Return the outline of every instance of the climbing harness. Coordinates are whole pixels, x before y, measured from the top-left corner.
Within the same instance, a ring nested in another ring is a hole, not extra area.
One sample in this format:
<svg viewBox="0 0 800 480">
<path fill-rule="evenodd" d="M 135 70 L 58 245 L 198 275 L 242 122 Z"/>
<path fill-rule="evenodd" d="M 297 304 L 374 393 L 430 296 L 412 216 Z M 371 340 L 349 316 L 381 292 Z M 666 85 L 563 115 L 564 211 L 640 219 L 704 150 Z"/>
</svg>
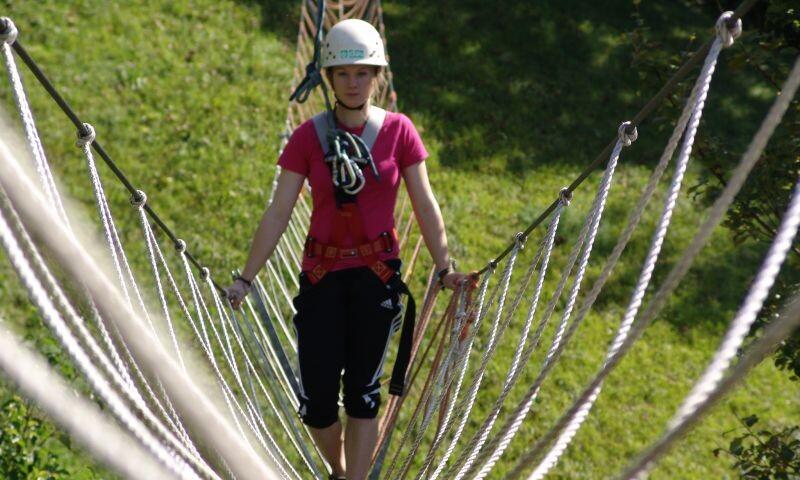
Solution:
<svg viewBox="0 0 800 480">
<path fill-rule="evenodd" d="M 403 394 L 407 367 L 410 359 L 416 313 L 416 302 L 398 273 L 378 257 L 379 253 L 391 253 L 397 243 L 397 233 L 395 229 L 382 232 L 373 240 L 368 239 L 356 201 L 356 194 L 363 188 L 364 180 L 359 163 L 348 157 L 343 162 L 340 155 L 331 149 L 331 145 L 339 145 L 328 128 L 329 122 L 325 119 L 332 112 L 322 112 L 312 119 L 325 159 L 331 170 L 335 191 L 337 206 L 330 243 L 326 244 L 309 235 L 306 240 L 304 256 L 316 260 L 314 267 L 305 274 L 312 284 L 319 282 L 340 259 L 361 257 L 373 273 L 389 288 L 408 296 L 400 340 L 400 344 L 391 379 L 389 393 L 399 396 Z M 354 136 L 361 144 L 361 149 L 368 152 L 372 148 L 385 119 L 386 110 L 372 106 L 361 137 Z M 342 247 L 348 234 L 355 241 L 356 247 L 346 248 Z M 356 185 L 360 178 L 361 184 Z M 379 179 L 375 170 L 374 175 Z"/>
<path fill-rule="evenodd" d="M 322 46 L 322 26 L 326 1 L 320 0 L 318 4 L 314 54 L 306 69 L 306 75 L 289 99 L 304 103 L 317 85 L 322 87 L 326 110 L 312 118 L 325 162 L 330 168 L 337 210 L 330 242 L 326 244 L 309 235 L 305 241 L 304 256 L 317 262 L 306 274 L 312 285 L 318 283 L 340 259 L 360 257 L 377 277 L 389 288 L 408 297 L 398 351 L 390 382 L 389 394 L 403 396 L 406 372 L 410 360 L 413 343 L 416 312 L 416 303 L 408 287 L 397 272 L 378 257 L 379 253 L 391 253 L 397 243 L 396 229 L 382 232 L 374 239 L 368 239 L 356 201 L 356 196 L 364 187 L 367 181 L 362 170 L 369 168 L 377 182 L 381 177 L 370 152 L 386 117 L 386 111 L 376 106 L 370 106 L 362 136 L 338 128 L 325 84 L 321 78 L 320 67 L 357 64 L 381 67 L 387 65 L 380 36 L 370 24 L 361 20 L 351 19 L 340 22 L 328 33 L 323 54 L 324 60 L 320 62 Z M 353 248 L 343 248 L 348 233 L 357 246 Z M 336 104 L 351 110 L 356 109 L 345 105 L 337 99 Z"/>
</svg>

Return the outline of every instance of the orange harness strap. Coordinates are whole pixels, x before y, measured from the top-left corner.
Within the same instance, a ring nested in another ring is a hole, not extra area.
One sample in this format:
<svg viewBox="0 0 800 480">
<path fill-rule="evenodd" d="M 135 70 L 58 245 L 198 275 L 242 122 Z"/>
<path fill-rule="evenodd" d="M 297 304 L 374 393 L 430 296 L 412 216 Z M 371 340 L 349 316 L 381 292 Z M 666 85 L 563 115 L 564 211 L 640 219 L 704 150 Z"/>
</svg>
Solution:
<svg viewBox="0 0 800 480">
<path fill-rule="evenodd" d="M 348 202 L 341 205 L 334 220 L 332 235 L 332 244 L 327 245 L 317 242 L 314 238 L 309 236 L 306 241 L 305 256 L 313 258 L 319 258 L 318 263 L 306 274 L 312 284 L 319 282 L 334 266 L 338 260 L 346 258 L 362 257 L 367 265 L 383 283 L 387 283 L 396 272 L 377 257 L 379 252 L 392 252 L 398 234 L 394 230 L 381 233 L 378 239 L 368 242 L 360 214 L 354 202 Z M 348 229 L 351 236 L 359 245 L 354 248 L 341 248 Z"/>
</svg>

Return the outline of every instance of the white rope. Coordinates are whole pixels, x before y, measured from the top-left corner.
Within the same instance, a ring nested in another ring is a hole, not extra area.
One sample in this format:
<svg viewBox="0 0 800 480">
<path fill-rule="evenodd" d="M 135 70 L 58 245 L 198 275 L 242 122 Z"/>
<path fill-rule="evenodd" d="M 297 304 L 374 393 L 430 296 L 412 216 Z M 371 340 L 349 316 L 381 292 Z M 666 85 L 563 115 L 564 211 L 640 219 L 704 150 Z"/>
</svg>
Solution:
<svg viewBox="0 0 800 480">
<path fill-rule="evenodd" d="M 169 433 L 145 404 L 108 334 L 103 320 L 94 308 L 91 309 L 102 337 L 114 359 L 116 370 L 95 341 L 53 277 L 24 228 L 4 192 L 0 192 L 8 215 L 21 242 L 26 255 L 30 257 L 37 275 L 45 282 L 46 289 L 52 293 L 63 314 L 77 331 L 81 340 L 88 346 L 90 353 L 111 378 L 114 384 L 140 412 L 149 425 L 157 430 L 161 438 L 166 440 L 181 452 L 186 460 L 202 471 L 207 470 L 207 466 L 197 462 L 199 456 L 188 438 L 183 434 L 184 442 L 193 452 L 187 452 Z M 159 400 L 153 393 L 144 377 L 137 368 L 136 372 L 153 401 L 164 412 L 164 419 L 168 421 L 175 431 L 180 434 L 182 430 L 180 424 L 176 425 L 164 410 Z M 126 348 L 123 341 L 122 347 Z"/>
<path fill-rule="evenodd" d="M 177 337 L 162 283 L 156 258 L 156 250 L 158 246 L 156 239 L 148 220 L 144 208 L 145 201 L 142 201 L 137 208 L 144 236 L 149 261 L 155 280 L 157 292 L 162 308 L 162 312 L 168 328 L 168 332 L 174 348 L 176 356 L 180 365 L 185 372 L 186 368 Z M 159 250 L 159 258 L 163 261 Z M 171 277 L 171 273 L 167 274 Z"/>
<path fill-rule="evenodd" d="M 62 220 L 68 223 L 68 219 L 46 157 L 42 143 L 37 130 L 21 77 L 15 61 L 11 45 L 16 40 L 17 30 L 12 21 L 6 17 L 2 18 L 8 23 L 11 34 L 3 41 L 2 45 L 6 66 L 15 100 L 22 120 L 29 148 L 33 156 L 36 169 L 43 190 L 50 205 L 54 206 Z"/>
<path fill-rule="evenodd" d="M 455 368 L 460 371 L 457 390 L 454 395 L 453 401 L 455 401 L 468 366 L 468 358 L 471 352 L 474 341 L 485 314 L 488 309 L 484 309 L 489 282 L 495 270 L 495 264 L 490 264 L 483 277 L 479 291 L 478 300 L 474 305 L 474 311 L 470 311 L 467 315 L 474 315 L 475 321 L 471 327 L 466 340 L 460 345 L 462 353 Z M 384 476 L 390 478 L 402 449 L 406 441 L 410 437 L 413 424 L 416 418 L 412 418 L 408 426 L 405 430 L 388 470 Z M 492 297 L 496 294 L 501 284 L 499 281 L 493 292 Z M 448 389 L 453 379 L 447 379 L 449 380 L 443 388 Z"/>
<path fill-rule="evenodd" d="M 466 338 L 462 341 L 459 336 L 460 341 L 450 348 L 456 351 L 452 355 L 456 358 L 455 362 L 451 367 L 451 371 L 459 371 L 456 388 L 450 400 L 452 410 L 461 409 L 464 405 L 464 400 L 459 398 L 466 372 L 469 366 L 469 359 L 482 323 L 488 313 L 492 308 L 502 286 L 502 282 L 498 282 L 493 288 L 488 300 L 486 301 L 488 285 L 497 266 L 494 262 L 490 262 L 484 276 L 479 290 L 478 301 L 468 306 L 465 319 L 474 318 L 475 320 L 469 328 Z M 447 416 L 447 421 L 436 436 L 443 440 L 453 426 L 453 421 L 460 413 Z M 452 386 L 452 378 L 448 378 L 442 388 L 446 390 Z"/>
<path fill-rule="evenodd" d="M 445 355 L 444 364 L 442 369 L 446 378 L 451 378 L 455 370 L 457 360 L 465 345 L 460 340 L 469 319 L 469 315 L 467 311 L 468 296 L 467 279 L 460 285 L 453 325 L 450 335 L 449 347 Z M 464 366 L 461 370 L 456 387 L 449 396 L 445 411 L 445 415 L 442 421 L 442 425 L 449 424 L 463 381 L 467 363 L 465 362 Z M 443 392 L 448 392 L 453 383 L 447 384 L 440 378 L 438 388 Z M 440 428 L 435 437 L 435 445 L 444 436 L 445 428 Z M 428 452 L 431 453 L 435 450 L 433 444 Z M 420 474 L 424 473 L 422 468 Z"/>
<path fill-rule="evenodd" d="M 122 293 L 133 309 L 134 305 L 128 291 L 128 283 L 134 292 L 138 305 L 144 317 L 153 330 L 155 330 L 129 263 L 119 236 L 104 190 L 96 165 L 91 148 L 91 144 L 95 137 L 95 129 L 89 124 L 84 122 L 84 127 L 88 133 L 85 137 L 81 137 L 77 143 L 85 156 L 99 215 L 101 219 L 105 236 L 115 270 L 117 273 Z"/>
<path fill-rule="evenodd" d="M 505 318 L 499 326 L 499 330 L 495 336 L 498 338 L 505 332 L 522 300 L 525 292 L 540 260 L 546 244 L 543 241 L 521 282 L 511 306 L 505 314 Z M 435 457 L 437 451 L 448 430 L 447 428 L 442 428 L 437 433 L 425 459 L 422 467 L 418 470 L 416 478 L 419 479 L 425 475 Z M 443 426 L 448 427 L 455 402 L 451 400 Z M 457 344 L 450 342 L 454 346 L 450 348 L 450 362 L 452 363 L 459 354 Z M 517 245 L 522 249 L 523 243 L 522 233 L 518 233 L 516 237 Z M 482 364 L 477 371 L 485 370 L 488 362 L 485 354 Z M 449 449 L 445 456 L 446 458 L 452 453 L 453 449 Z M 457 439 L 454 438 L 449 445 L 455 445 Z M 450 375 L 446 368 L 442 373 L 446 375 Z M 435 478 L 440 472 L 435 472 L 431 478 Z M 493 347 L 491 344 L 488 348 L 492 348 L 496 347 L 496 341 Z M 560 205 L 557 214 L 560 214 Z M 458 406 L 463 408 L 463 404 Z"/>
<path fill-rule="evenodd" d="M 224 307 L 224 300 L 220 298 L 210 278 L 206 280 L 210 294 L 214 299 L 221 325 L 226 332 L 228 327 L 242 354 L 245 364 L 245 372 L 251 382 L 255 379 L 263 395 L 267 400 L 270 406 L 293 445 L 316 478 L 321 476 L 304 444 L 300 434 L 293 423 L 281 413 L 288 414 L 288 408 L 279 409 L 275 404 L 275 402 L 259 376 L 257 371 L 248 353 L 243 340 Z M 229 345 L 231 358 L 235 358 L 233 347 Z M 237 378 L 241 389 L 244 390 L 243 382 Z M 252 397 L 256 401 L 255 391 Z"/>
<path fill-rule="evenodd" d="M 7 68 L 24 126 L 30 149 L 34 157 L 36 168 L 45 193 L 50 204 L 56 208 L 61 219 L 68 225 L 68 220 L 41 142 L 13 56 L 10 45 L 13 41 L 3 45 Z M 127 297 L 126 284 L 120 269 L 114 244 L 119 245 L 119 253 L 123 259 L 128 275 L 132 280 L 132 274 L 117 234 L 112 222 L 111 229 L 113 236 L 109 233 L 108 222 L 110 211 L 107 204 L 103 207 L 105 200 L 100 186 L 100 197 L 96 188 L 96 195 L 113 259 L 119 275 L 120 283 Z M 99 316 L 95 315 L 97 326 L 103 340 L 106 345 L 119 372 L 131 388 L 133 388 L 132 380 L 118 353 L 102 320 Z M 90 173 L 95 187 L 99 185 L 99 179 L 94 168 L 94 163 L 90 151 L 87 156 L 90 161 Z M 147 315 L 146 309 L 138 290 L 132 281 L 142 311 Z M 92 128 L 91 137 L 88 141 L 79 141 L 79 145 L 87 149 L 89 144 L 94 140 L 94 133 Z"/>
<path fill-rule="evenodd" d="M 674 442 L 682 437 L 688 430 L 708 413 L 710 409 L 742 380 L 749 371 L 771 353 L 800 326 L 800 295 L 795 295 L 786 305 L 778 316 L 765 329 L 761 337 L 753 343 L 729 374 L 713 389 L 705 399 L 697 404 L 694 409 L 687 416 L 677 423 L 639 457 L 636 462 L 619 478 L 627 480 L 641 478 L 640 474 L 648 467 L 666 453 Z"/>
<path fill-rule="evenodd" d="M 488 314 L 497 298 L 502 297 L 501 302 L 504 302 L 515 260 L 519 250 L 520 244 L 516 243 L 507 262 L 501 279 L 494 288 L 487 307 L 478 312 L 477 320 L 470 333 L 471 336 L 469 346 L 467 350 L 467 358 L 463 358 L 463 367 L 465 371 L 469 361 L 468 357 L 474 340 L 478 333 L 483 320 Z M 430 418 L 423 418 L 423 420 L 417 429 L 417 434 L 413 441 L 412 448 L 412 452 L 407 455 L 398 478 L 403 478 L 407 472 L 409 465 L 409 458 L 412 457 L 419 445 L 430 421 Z M 496 334 L 498 325 L 496 320 L 500 317 L 497 315 L 495 323 L 490 324 L 490 344 L 492 337 Z M 465 409 L 471 395 L 466 398 L 464 398 L 457 404 L 456 408 L 462 411 Z M 475 372 L 472 381 L 470 391 L 480 381 L 478 377 L 482 376 L 479 372 Z M 453 423 L 444 425 L 443 431 L 447 432 Z M 451 382 L 448 382 L 440 389 L 445 392 Z M 493 262 L 490 266 L 490 272 L 494 272 L 496 266 Z M 406 436 L 402 439 L 401 446 L 405 442 Z M 478 307 L 482 308 L 483 302 Z"/>
<path fill-rule="evenodd" d="M 6 253 L 23 284 L 44 318 L 52 328 L 54 334 L 86 378 L 89 384 L 117 418 L 141 443 L 147 450 L 175 475 L 181 478 L 199 478 L 196 474 L 183 460 L 178 458 L 159 442 L 128 408 L 122 400 L 110 386 L 67 327 L 24 255 L 12 233 L 4 214 L 0 214 L 0 240 Z"/>
<path fill-rule="evenodd" d="M 541 260 L 537 281 L 520 337 L 519 341 L 514 351 L 514 355 L 499 396 L 487 418 L 465 448 L 462 456 L 467 455 L 466 459 L 459 458 L 455 464 L 464 463 L 455 478 L 460 479 L 468 472 L 488 437 L 507 397 L 518 378 L 523 359 L 522 355 L 530 331 L 541 294 L 549 264 L 550 256 L 554 245 L 555 237 L 562 212 L 566 205 L 566 200 L 562 198 L 555 211 L 548 227 L 546 235 L 531 267 L 530 275 Z M 520 294 L 527 288 L 527 281 L 524 286 L 520 288 Z"/>
<path fill-rule="evenodd" d="M 282 294 L 285 299 L 287 304 L 290 306 L 292 314 L 296 314 L 297 313 L 292 301 L 292 295 L 290 294 L 282 276 L 278 272 L 278 270 L 274 268 L 271 262 L 266 263 L 267 268 L 273 276 L 273 280 L 274 279 L 278 285 Z"/>
<path fill-rule="evenodd" d="M 99 214 L 101 218 L 107 243 L 123 294 L 133 309 L 133 303 L 128 292 L 128 282 L 134 293 L 139 307 L 153 333 L 157 333 L 155 326 L 152 322 L 121 242 L 102 184 L 90 146 L 97 136 L 92 125 L 85 123 L 83 132 L 79 132 L 79 138 L 76 143 L 82 150 L 85 156 Z M 169 412 L 163 407 L 145 378 L 134 364 L 141 382 L 173 428 L 183 439 L 186 446 L 196 452 L 195 448 L 179 419 L 173 412 Z M 139 190 L 130 203 L 138 208 L 142 217 L 144 217 L 143 208 L 146 202 L 146 195 Z M 165 305 L 164 310 L 174 342 L 177 345 L 168 310 Z M 160 296 L 164 299 L 159 278 L 156 278 Z M 165 395 L 164 402 L 172 409 L 169 399 Z M 183 362 L 178 349 L 179 362 Z M 103 327 L 103 335 L 107 337 L 107 333 Z M 132 364 L 134 359 L 129 354 Z M 117 349 L 112 348 L 115 354 Z M 141 219 L 146 222 L 145 218 Z"/>
<path fill-rule="evenodd" d="M 241 393 L 245 401 L 245 407 L 243 407 L 222 373 L 214 354 L 208 333 L 205 327 L 204 316 L 208 312 L 195 280 L 194 275 L 185 253 L 185 242 L 180 241 L 177 250 L 188 282 L 197 314 L 196 323 L 190 314 L 187 318 L 212 368 L 224 396 L 228 397 L 231 407 L 236 407 L 236 411 L 242 417 L 264 451 L 269 454 L 287 478 L 301 478 L 280 449 L 271 433 L 266 427 L 260 414 L 255 409 L 246 391 L 242 388 Z"/>
<path fill-rule="evenodd" d="M 627 336 L 641 305 L 661 251 L 671 220 L 691 153 L 693 145 L 718 57 L 722 47 L 722 41 L 718 38 L 713 44 L 705 60 L 699 79 L 699 93 L 695 102 L 676 164 L 674 175 L 648 252 L 625 314 L 606 358 L 613 356 Z M 602 388 L 602 382 L 595 389 L 591 395 L 568 421 L 565 425 L 560 424 L 536 443 L 542 448 L 535 451 L 539 452 L 547 445 L 546 441 L 559 432 L 558 439 L 529 477 L 529 480 L 540 480 L 552 468 L 571 442 L 583 422 L 588 415 Z M 519 463 L 526 462 L 527 455 Z"/>
<path fill-rule="evenodd" d="M 260 433 L 258 428 L 238 402 L 223 377 L 218 367 L 212 351 L 204 336 L 198 328 L 187 305 L 182 296 L 180 290 L 157 240 L 148 222 L 144 221 L 145 234 L 151 239 L 149 243 L 163 267 L 170 285 L 183 313 L 193 330 L 212 368 L 222 392 L 225 403 L 243 440 L 248 443 L 248 438 L 238 419 L 237 414 L 241 415 L 261 446 L 270 456 L 274 463 L 282 472 L 284 478 L 289 476 L 284 469 L 284 462 L 279 461 L 278 457 Z M 181 255 L 182 262 L 186 262 L 185 257 L 180 250 L 185 248 L 185 244 L 177 246 Z M 184 268 L 191 272 L 190 267 L 184 263 Z"/>
<path fill-rule="evenodd" d="M 764 300 L 771 289 L 795 237 L 800 221 L 800 182 L 795 185 L 793 196 L 774 241 L 750 290 L 715 356 L 679 409 L 668 428 L 672 429 L 693 411 L 697 405 L 705 400 L 713 389 L 717 386 L 745 338 L 763 305 Z"/>
<path fill-rule="evenodd" d="M 459 420 L 452 442 L 456 443 L 462 434 L 476 399 L 486 369 L 497 342 L 500 323 L 503 316 L 505 303 L 516 260 L 522 245 L 518 238 L 510 253 L 500 283 L 501 287 L 497 306 L 495 312 L 494 319 L 491 325 L 488 341 L 482 356 L 480 365 L 474 374 L 466 399 L 461 404 Z M 413 447 L 402 468 L 399 478 L 403 478 L 408 470 L 412 458 L 418 448 L 433 415 L 427 415 L 419 429 Z M 441 396 L 434 400 L 431 411 L 438 406 Z"/>
<path fill-rule="evenodd" d="M 290 247 L 285 247 L 286 241 L 283 235 L 275 249 L 275 254 L 279 261 L 275 262 L 279 264 L 283 262 L 283 268 L 286 272 L 299 271 L 299 266 L 295 271 L 286 253 L 286 249 L 293 253 L 295 251 Z M 295 289 L 299 288 L 299 284 L 294 275 L 289 275 L 293 281 Z M 285 279 L 281 274 L 280 281 L 285 286 Z M 292 260 L 297 266 L 298 260 L 294 256 Z M 278 270 L 282 270 L 279 265 Z"/>
<path fill-rule="evenodd" d="M 564 335 L 564 340 L 560 349 L 566 344 L 591 308 L 609 277 L 643 215 L 645 209 L 653 195 L 658 184 L 675 150 L 689 119 L 699 86 L 696 84 L 687 102 L 662 155 L 656 167 L 653 171 L 643 192 L 638 201 L 634 210 L 629 217 L 627 225 L 614 248 L 601 273 L 595 282 L 590 292 L 584 300 L 575 320 Z M 541 332 L 535 333 L 531 347 L 536 345 Z M 539 326 L 540 331 L 544 327 L 544 321 Z M 483 471 L 484 476 L 489 471 Z"/>
<path fill-rule="evenodd" d="M 557 287 L 549 302 L 540 324 L 539 330 L 543 329 L 545 324 L 553 314 L 556 304 L 577 261 L 578 265 L 568 299 L 552 342 L 544 360 L 543 365 L 537 378 L 522 400 L 519 406 L 491 442 L 487 443 L 482 454 L 478 458 L 479 463 L 485 461 L 476 478 L 484 478 L 502 455 L 520 428 L 538 394 L 541 385 L 557 360 L 560 346 L 588 265 L 604 208 L 621 151 L 623 147 L 632 143 L 637 135 L 635 129 L 629 133 L 629 122 L 623 122 L 618 129 L 618 139 L 611 153 L 609 161 L 589 213 L 580 233 Z M 530 354 L 538 341 L 538 337 L 528 348 Z"/>
<path fill-rule="evenodd" d="M 724 376 L 756 318 L 777 276 L 795 237 L 800 223 L 800 181 L 795 186 L 792 199 L 769 251 L 743 303 L 733 321 L 713 359 L 682 403 L 678 410 L 667 426 L 667 435 L 681 426 L 711 397 L 720 386 Z M 641 463 L 627 474 L 632 478 L 646 478 L 650 464 Z"/>
<path fill-rule="evenodd" d="M 73 390 L 52 368 L 46 361 L 27 349 L 8 332 L 0 329 L 0 367 L 28 398 L 41 408 L 96 458 L 111 467 L 126 478 L 142 480 L 170 479 L 174 478 L 173 472 L 161 465 L 158 460 L 125 430 L 110 421 L 95 405 L 81 397 L 75 396 Z"/>
<path fill-rule="evenodd" d="M 292 472 L 299 478 L 299 476 L 283 453 L 266 425 L 260 412 L 256 407 L 252 397 L 248 394 L 239 374 L 234 358 L 226 354 L 224 344 L 214 324 L 212 316 L 206 304 L 184 251 L 180 253 L 195 304 L 198 308 L 198 320 L 202 327 L 209 349 L 213 357 L 213 349 L 203 319 L 207 318 L 214 337 L 220 347 L 223 351 L 223 355 L 228 364 L 228 368 L 233 374 L 250 415 L 250 423 L 260 428 L 267 437 L 272 448 L 277 451 L 283 462 L 287 464 Z M 233 395 L 233 390 L 221 374 L 219 378 L 229 392 Z M 308 469 L 314 474 L 314 469 L 309 462 Z M 206 278 L 210 281 L 210 276 L 206 274 Z"/>
<path fill-rule="evenodd" d="M 260 318 L 253 305 L 250 297 L 246 297 L 244 305 L 249 312 L 250 318 L 254 320 L 247 323 L 249 327 L 255 324 L 258 334 L 257 338 L 263 350 L 267 353 L 266 358 L 276 373 L 278 382 L 284 391 L 286 397 L 290 399 L 294 409 L 299 408 L 299 402 L 289 379 L 289 375 L 296 376 L 293 371 L 285 371 L 264 327 L 258 319 Z"/>
<path fill-rule="evenodd" d="M 187 451 L 175 437 L 171 435 L 145 403 L 130 377 L 123 377 L 111 362 L 92 336 L 58 284 L 36 248 L 13 208 L 4 192 L 0 188 L 0 205 L 10 221 L 11 227 L 21 245 L 21 249 L 26 257 L 30 259 L 32 269 L 43 284 L 44 289 L 51 293 L 54 298 L 56 306 L 68 322 L 78 333 L 78 339 L 86 345 L 92 358 L 111 379 L 113 386 L 119 390 L 137 410 L 149 426 L 155 429 L 158 435 L 182 454 L 184 458 L 209 478 L 214 478 L 213 474 L 200 458 L 196 451 Z M 151 397 L 158 407 L 162 406 L 150 390 Z M 166 420 L 171 422 L 169 416 L 164 412 Z M 147 385 L 142 376 L 143 384 Z M 189 443 L 189 448 L 194 447 Z"/>
<path fill-rule="evenodd" d="M 273 312 L 271 318 L 276 319 L 283 333 L 285 338 L 289 345 L 289 350 L 294 354 L 295 358 L 297 354 L 297 346 L 295 337 L 292 332 L 288 329 L 284 316 L 273 300 L 268 294 L 261 280 L 257 277 L 254 282 L 258 290 L 266 301 L 266 306 L 271 308 Z"/>
<path fill-rule="evenodd" d="M 660 311 L 666 301 L 682 279 L 714 229 L 719 223 L 760 156 L 767 142 L 782 118 L 800 82 L 800 58 L 785 85 L 781 95 L 777 98 L 723 191 L 712 206 L 706 219 L 702 224 L 689 247 L 685 250 L 679 261 L 672 269 L 653 298 L 639 321 L 634 323 L 630 333 L 615 355 L 607 360 L 604 365 L 564 418 L 573 417 L 578 406 L 583 404 L 591 395 L 597 385 L 601 384 Z"/>
<path fill-rule="evenodd" d="M 55 258 L 61 261 L 67 272 L 86 284 L 99 308 L 130 341 L 137 359 L 146 363 L 149 375 L 153 375 L 157 368 L 165 377 L 165 386 L 172 397 L 178 400 L 181 415 L 190 420 L 193 427 L 205 435 L 209 447 L 217 450 L 236 476 L 243 479 L 256 478 L 254 473 L 259 472 L 259 478 L 274 478 L 275 471 L 238 439 L 217 411 L 191 381 L 177 370 L 174 364 L 156 342 L 142 336 L 140 319 L 136 317 L 120 296 L 109 284 L 105 275 L 53 212 L 43 207 L 41 196 L 31 184 L 3 142 L 0 151 L 3 155 L 2 177 L 13 201 L 20 206 L 20 217 L 35 230 L 36 236 L 45 242 Z M 189 400 L 187 393 L 197 397 Z"/>
<path fill-rule="evenodd" d="M 12 21 L 6 17 L 2 19 L 8 27 L 8 34 L 4 37 L 2 45 L 8 73 L 14 95 L 23 124 L 29 148 L 32 154 L 41 185 L 50 205 L 54 207 L 62 220 L 69 226 L 69 221 L 65 211 L 48 162 L 44 150 L 23 85 L 20 74 L 15 62 L 12 50 L 10 45 L 16 40 L 17 30 Z M 110 339 L 104 324 L 101 319 L 97 324 L 104 342 L 107 346 L 120 373 L 130 382 L 130 377 Z"/>
</svg>

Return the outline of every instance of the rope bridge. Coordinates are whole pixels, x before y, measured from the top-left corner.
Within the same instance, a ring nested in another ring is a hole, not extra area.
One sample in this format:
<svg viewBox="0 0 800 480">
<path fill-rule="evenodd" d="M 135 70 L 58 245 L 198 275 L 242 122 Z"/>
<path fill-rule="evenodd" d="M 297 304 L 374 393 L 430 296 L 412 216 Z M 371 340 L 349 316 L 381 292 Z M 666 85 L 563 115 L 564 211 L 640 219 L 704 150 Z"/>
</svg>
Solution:
<svg viewBox="0 0 800 480">
<path fill-rule="evenodd" d="M 128 478 L 289 478 L 325 478 L 329 470 L 295 413 L 298 407 L 297 349 L 290 324 L 304 237 L 311 216 L 306 190 L 300 196 L 289 226 L 240 310 L 232 310 L 217 279 L 155 211 L 144 190 L 137 189 L 100 145 L 94 127 L 82 121 L 18 41 L 18 30 L 9 18 L 0 22 L 0 39 L 13 93 L 25 132 L 25 148 L 0 137 L 0 241 L 13 267 L 45 321 L 105 409 L 101 411 L 87 398 L 75 397 L 67 383 L 13 335 L 0 330 L 0 367 L 12 381 L 100 460 Z M 612 142 L 570 185 L 555 193 L 553 203 L 477 274 L 475 284 L 465 283 L 445 300 L 433 279 L 433 267 L 418 258 L 422 243 L 406 196 L 401 199 L 396 214 L 408 279 L 420 265 L 427 270 L 428 285 L 416 327 L 408 395 L 391 398 L 383 411 L 371 479 L 484 479 L 500 461 L 509 467 L 505 478 L 542 479 L 558 461 L 590 413 L 606 379 L 662 309 L 730 207 L 800 85 L 799 58 L 725 188 L 705 216 L 693 238 L 659 286 L 650 286 L 678 199 L 719 56 L 741 34 L 741 18 L 755 2 L 751 0 L 718 18 L 715 34 L 632 119 L 621 123 Z M 798 182 L 773 242 L 711 362 L 658 438 L 636 456 L 618 478 L 641 478 L 706 412 L 800 324 L 800 297 L 787 301 L 779 318 L 733 362 L 772 285 L 800 226 L 800 186 Z M 641 221 L 674 157 L 673 171 L 640 273 L 601 366 L 561 417 L 522 455 L 512 459 L 504 455 L 538 400 L 541 388 L 595 303 Z M 102 256 L 87 250 L 84 235 L 57 189 L 15 59 L 21 59 L 77 129 L 77 145 L 84 157 L 106 245 Z M 638 138 L 637 127 L 700 62 L 702 66 L 679 118 L 611 253 L 601 260 L 591 256 L 622 155 Z M 128 259 L 95 157 L 99 157 L 129 192 L 140 226 L 149 268 L 148 290 Z M 559 227 L 579 186 L 601 165 L 605 169 L 581 228 L 560 271 L 550 272 Z M 323 15 L 325 29 L 345 18 L 362 18 L 385 32 L 379 0 L 344 0 L 329 3 Z M 478 417 L 474 408 L 500 344 L 506 340 L 515 351 L 489 412 Z M 316 1 L 302 1 L 293 87 L 301 81 L 314 49 Z M 312 92 L 307 103 L 288 103 L 284 145 L 292 129 L 322 109 L 323 98 Z M 397 97 L 389 70 L 376 95 L 379 103 L 394 111 Z M 508 401 L 526 371 L 536 374 L 516 404 Z M 603 266 L 587 292 L 587 270 L 593 262 Z M 29 174 L 20 157 L 32 157 L 35 174 Z M 525 250 L 539 224 L 546 230 Z M 516 318 L 522 318 L 521 329 L 510 328 Z M 543 355 L 540 364 L 530 361 L 537 352 Z M 480 426 L 468 436 L 470 420 Z"/>
</svg>

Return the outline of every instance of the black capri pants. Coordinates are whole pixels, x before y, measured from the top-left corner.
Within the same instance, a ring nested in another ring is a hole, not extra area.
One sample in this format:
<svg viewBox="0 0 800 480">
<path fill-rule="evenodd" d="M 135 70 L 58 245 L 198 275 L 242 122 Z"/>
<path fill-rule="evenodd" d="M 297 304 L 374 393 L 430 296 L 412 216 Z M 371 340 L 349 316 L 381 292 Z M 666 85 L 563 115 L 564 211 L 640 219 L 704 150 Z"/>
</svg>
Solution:
<svg viewBox="0 0 800 480">
<path fill-rule="evenodd" d="M 392 335 L 402 324 L 402 306 L 399 301 L 399 293 L 384 283 L 367 267 L 356 267 L 327 273 L 317 284 L 312 285 L 304 274 L 300 274 L 300 291 L 293 301 L 297 312 L 294 321 L 297 337 L 300 377 L 299 414 L 305 424 L 314 428 L 326 428 L 338 420 L 340 381 L 343 385 L 343 402 L 347 415 L 354 418 L 375 419 L 381 402 L 380 380 Z M 400 260 L 387 260 L 386 264 L 396 271 L 400 270 Z"/>
</svg>

